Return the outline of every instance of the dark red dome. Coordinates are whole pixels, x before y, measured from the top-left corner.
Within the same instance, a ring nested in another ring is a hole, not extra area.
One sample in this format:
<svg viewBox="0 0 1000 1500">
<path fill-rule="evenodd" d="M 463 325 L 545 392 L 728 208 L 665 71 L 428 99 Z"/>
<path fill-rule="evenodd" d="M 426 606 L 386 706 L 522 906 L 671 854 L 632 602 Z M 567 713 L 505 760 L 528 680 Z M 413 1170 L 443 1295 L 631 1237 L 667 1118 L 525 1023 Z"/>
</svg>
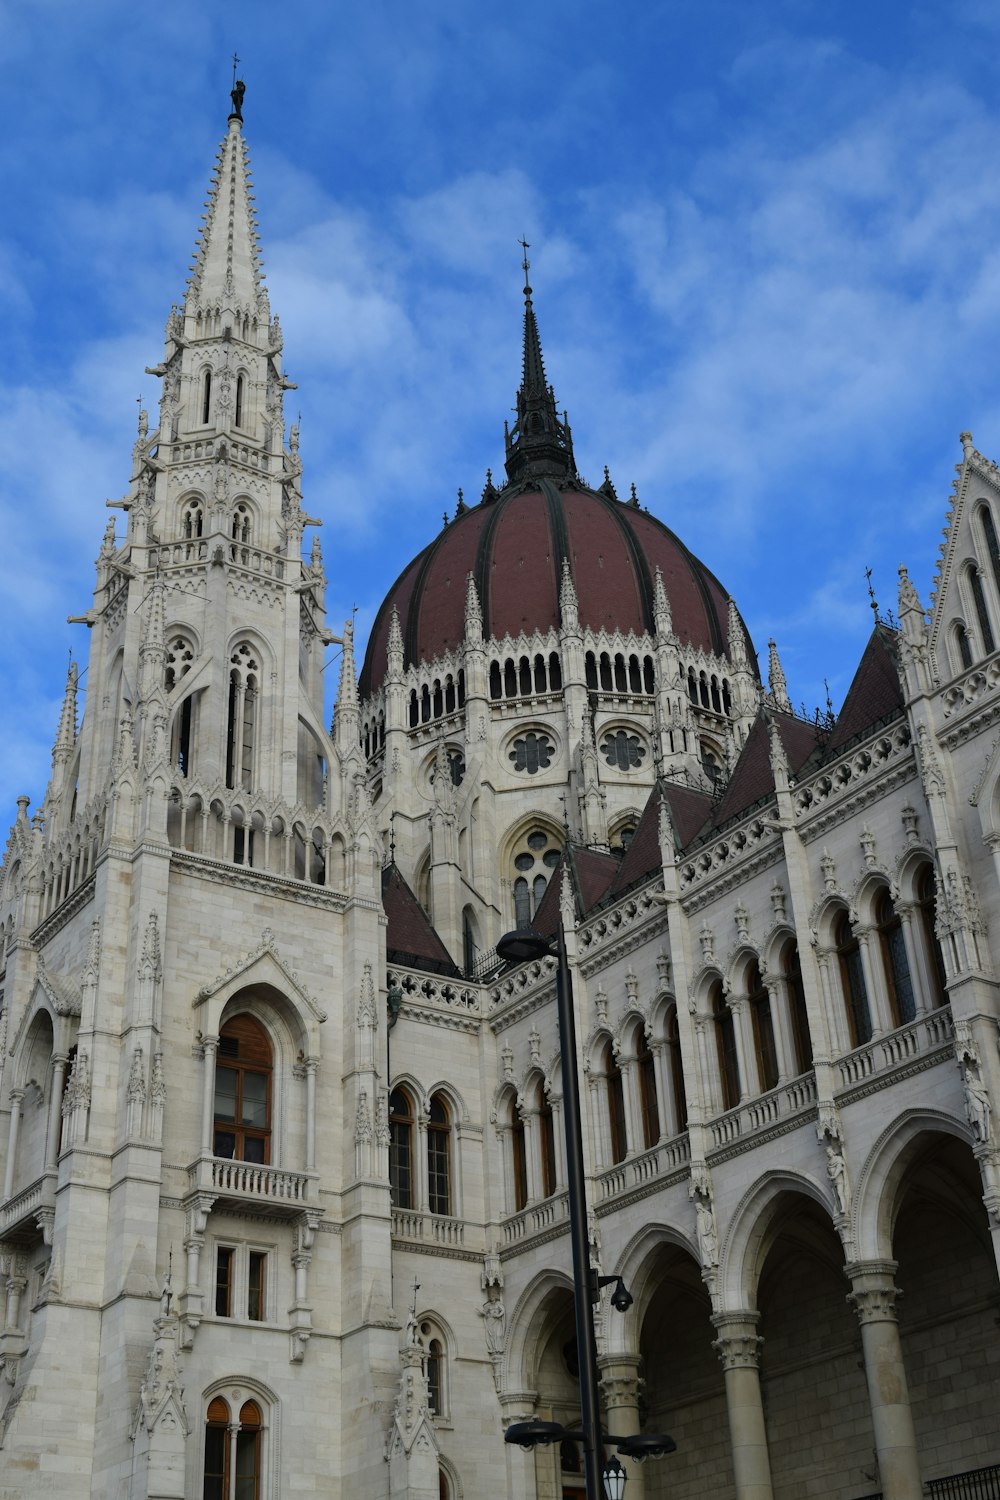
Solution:
<svg viewBox="0 0 1000 1500">
<path fill-rule="evenodd" d="M 403 638 L 405 666 L 430 660 L 460 646 L 464 640 L 467 576 L 472 572 L 479 592 L 486 636 L 496 638 L 559 628 L 559 592 L 563 558 L 568 558 L 578 598 L 581 625 L 596 631 L 653 633 L 655 569 L 661 572 L 679 641 L 718 654 L 728 654 L 728 598 L 720 583 L 665 525 L 633 503 L 622 503 L 604 491 L 592 491 L 577 480 L 562 488 L 540 476 L 526 489 L 514 485 L 458 516 L 405 568 L 382 604 L 371 633 L 360 681 L 362 698 L 368 698 L 384 683 L 392 609 L 397 609 Z M 755 665 L 754 649 L 746 636 L 747 658 Z"/>
</svg>

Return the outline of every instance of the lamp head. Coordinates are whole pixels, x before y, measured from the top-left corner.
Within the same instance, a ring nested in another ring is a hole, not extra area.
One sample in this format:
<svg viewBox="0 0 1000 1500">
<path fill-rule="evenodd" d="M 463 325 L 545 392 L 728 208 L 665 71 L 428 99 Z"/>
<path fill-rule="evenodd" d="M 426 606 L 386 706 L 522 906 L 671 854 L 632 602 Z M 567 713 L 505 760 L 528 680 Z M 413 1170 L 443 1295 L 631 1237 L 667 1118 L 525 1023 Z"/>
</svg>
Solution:
<svg viewBox="0 0 1000 1500">
<path fill-rule="evenodd" d="M 618 1440 L 617 1444 L 618 1452 L 641 1463 L 648 1458 L 661 1457 L 676 1450 L 676 1444 L 672 1437 L 664 1433 L 638 1433 Z"/>
<path fill-rule="evenodd" d="M 627 1474 L 617 1457 L 612 1456 L 605 1466 L 602 1477 L 606 1500 L 623 1500 L 624 1493 L 627 1481 Z"/>
<path fill-rule="evenodd" d="M 562 1440 L 566 1435 L 566 1429 L 559 1423 L 545 1421 L 539 1418 L 532 1418 L 522 1422 L 510 1424 L 503 1435 L 506 1443 L 516 1444 L 528 1451 L 536 1446 L 546 1446 L 554 1442 Z"/>
<path fill-rule="evenodd" d="M 496 945 L 496 952 L 501 959 L 510 963 L 518 963 L 547 956 L 555 956 L 555 946 L 551 939 L 531 928 L 517 929 L 502 936 Z"/>
</svg>

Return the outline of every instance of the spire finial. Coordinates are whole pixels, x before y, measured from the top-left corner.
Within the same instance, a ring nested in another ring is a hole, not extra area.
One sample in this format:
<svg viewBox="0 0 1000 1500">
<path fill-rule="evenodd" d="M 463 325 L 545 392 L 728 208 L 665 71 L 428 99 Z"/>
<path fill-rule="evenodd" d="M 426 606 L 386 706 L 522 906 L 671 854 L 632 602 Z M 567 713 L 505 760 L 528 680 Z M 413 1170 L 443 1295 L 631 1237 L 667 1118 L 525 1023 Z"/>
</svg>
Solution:
<svg viewBox="0 0 1000 1500">
<path fill-rule="evenodd" d="M 506 469 L 510 480 L 519 480 L 531 475 L 547 475 L 557 479 L 575 475 L 571 433 L 566 413 L 560 419 L 553 390 L 546 378 L 538 328 L 532 301 L 532 288 L 528 279 L 530 266 L 527 254 L 529 243 L 523 235 L 520 241 L 524 276 L 524 336 L 521 386 L 517 394 L 516 420 L 512 430 L 506 430 Z"/>
<path fill-rule="evenodd" d="M 232 109 L 228 120 L 236 120 L 242 123 L 242 104 L 245 93 L 245 84 L 242 80 L 237 78 L 237 68 L 239 61 L 238 56 L 234 50 L 233 59 L 233 71 L 231 93 Z"/>
</svg>

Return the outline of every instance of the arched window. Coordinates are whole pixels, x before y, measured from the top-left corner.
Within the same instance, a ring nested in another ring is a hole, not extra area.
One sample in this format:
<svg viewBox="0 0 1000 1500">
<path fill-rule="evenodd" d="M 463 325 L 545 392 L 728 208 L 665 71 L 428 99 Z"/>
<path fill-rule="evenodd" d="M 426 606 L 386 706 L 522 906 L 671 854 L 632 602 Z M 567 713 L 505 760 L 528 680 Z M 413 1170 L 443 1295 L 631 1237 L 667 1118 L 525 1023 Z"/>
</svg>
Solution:
<svg viewBox="0 0 1000 1500">
<path fill-rule="evenodd" d="M 235 401 L 235 425 L 241 428 L 243 420 L 243 412 L 245 396 L 245 378 L 241 373 L 237 378 L 236 384 Z"/>
<path fill-rule="evenodd" d="M 203 1485 L 204 1500 L 229 1500 L 230 1493 L 229 1474 L 230 1467 L 229 1434 L 230 1411 L 226 1401 L 216 1396 L 209 1405 L 207 1415 Z"/>
<path fill-rule="evenodd" d="M 660 1127 L 656 1085 L 655 1059 L 646 1037 L 644 1025 L 636 1026 L 633 1041 L 635 1051 L 644 1141 L 647 1150 L 657 1144 L 660 1134 Z"/>
<path fill-rule="evenodd" d="M 234 506 L 231 525 L 232 536 L 235 541 L 245 544 L 251 542 L 252 532 L 252 517 L 250 509 L 246 502 L 240 501 Z"/>
<path fill-rule="evenodd" d="M 255 737 L 260 666 L 254 648 L 246 641 L 234 647 L 230 660 L 229 700 L 227 746 L 226 785 L 231 788 L 238 786 L 248 789 L 253 785 Z"/>
<path fill-rule="evenodd" d="M 428 1338 L 424 1363 L 428 1392 L 429 1409 L 432 1416 L 443 1417 L 445 1410 L 445 1353 L 443 1343 L 439 1337 L 433 1336 L 430 1325 L 424 1323 L 422 1330 Z"/>
<path fill-rule="evenodd" d="M 515 875 L 513 887 L 515 925 L 520 928 L 530 926 L 543 896 L 552 871 L 559 863 L 560 851 L 553 836 L 538 827 L 531 829 L 515 846 L 513 861 Z"/>
<path fill-rule="evenodd" d="M 504 697 L 517 697 L 517 677 L 515 665 L 512 659 L 506 659 L 504 666 Z"/>
<path fill-rule="evenodd" d="M 419 708 L 416 690 L 412 689 L 410 694 L 409 713 L 409 723 L 410 727 L 417 727 L 419 720 Z"/>
<path fill-rule="evenodd" d="M 201 419 L 202 423 L 206 424 L 210 421 L 211 411 L 212 377 L 211 368 L 206 368 L 203 373 L 202 384 Z"/>
<path fill-rule="evenodd" d="M 191 754 L 193 737 L 194 695 L 188 695 L 181 703 L 174 717 L 171 739 L 171 762 L 185 778 L 192 773 Z M 177 635 L 170 640 L 167 648 L 165 671 L 165 688 L 169 694 L 190 670 L 194 655 L 193 645 L 184 635 Z"/>
<path fill-rule="evenodd" d="M 587 651 L 585 658 L 585 677 L 587 688 L 595 692 L 598 687 L 598 679 L 596 659 L 593 651 Z"/>
<path fill-rule="evenodd" d="M 431 1098 L 427 1130 L 428 1188 L 428 1206 L 431 1213 L 444 1216 L 452 1215 L 451 1170 L 451 1126 L 449 1108 L 443 1096 L 438 1092 Z"/>
<path fill-rule="evenodd" d="M 253 1399 L 243 1403 L 239 1411 L 238 1424 L 231 1430 L 230 1406 L 223 1398 L 217 1396 L 210 1403 L 207 1411 L 203 1489 L 204 1500 L 260 1500 L 262 1477 L 261 1447 L 263 1423 L 260 1407 Z"/>
<path fill-rule="evenodd" d="M 503 696 L 500 664 L 496 660 L 490 663 L 490 699 L 499 699 Z"/>
<path fill-rule="evenodd" d="M 394 1207 L 413 1210 L 415 1206 L 413 1171 L 413 1146 L 414 1114 L 412 1102 L 406 1090 L 398 1088 L 391 1092 L 389 1102 L 389 1124 L 390 1130 L 389 1163 L 391 1198 Z"/>
<path fill-rule="evenodd" d="M 614 660 L 614 677 L 616 690 L 623 693 L 627 691 L 628 686 L 624 656 L 620 653 L 616 653 Z"/>
<path fill-rule="evenodd" d="M 872 1029 L 867 991 L 859 943 L 853 932 L 847 912 L 843 910 L 838 917 L 834 931 L 834 939 L 839 963 L 843 993 L 847 1014 L 851 1046 L 855 1047 L 863 1045 L 871 1039 Z"/>
<path fill-rule="evenodd" d="M 200 499 L 194 497 L 186 501 L 182 509 L 181 522 L 183 539 L 197 539 L 203 535 L 204 521 L 204 508 Z"/>
<path fill-rule="evenodd" d="M 954 637 L 958 658 L 959 669 L 969 669 L 972 665 L 972 652 L 971 645 L 965 625 L 961 622 L 957 622 L 954 627 Z"/>
<path fill-rule="evenodd" d="M 270 1161 L 271 1116 L 272 1048 L 263 1027 L 249 1014 L 241 1014 L 226 1023 L 220 1033 L 215 1073 L 213 1153 L 217 1157 L 260 1163 Z"/>
<path fill-rule="evenodd" d="M 1000 590 L 1000 546 L 994 521 L 990 507 L 984 504 L 980 509 L 978 514 L 995 582 Z"/>
<path fill-rule="evenodd" d="M 510 1123 L 512 1186 L 514 1211 L 519 1212 L 525 1208 L 528 1199 L 527 1182 L 527 1166 L 525 1132 L 524 1122 L 518 1109 L 516 1099 L 510 1101 Z"/>
<path fill-rule="evenodd" d="M 797 1071 L 799 1075 L 811 1069 L 813 1060 L 811 1039 L 806 1008 L 805 993 L 797 944 L 791 939 L 782 950 L 781 961 L 786 987 Z"/>
<path fill-rule="evenodd" d="M 766 1093 L 778 1085 L 778 1067 L 769 992 L 764 985 L 758 964 L 754 964 L 747 977 L 748 993 L 760 1089 Z"/>
<path fill-rule="evenodd" d="M 601 652 L 599 660 L 600 684 L 601 689 L 605 691 L 611 691 L 612 687 L 611 664 L 610 656 L 605 652 Z"/>
<path fill-rule="evenodd" d="M 549 685 L 550 691 L 556 692 L 561 690 L 562 686 L 561 669 L 560 660 L 557 653 L 551 652 L 549 658 Z"/>
<path fill-rule="evenodd" d="M 876 920 L 893 1023 L 897 1027 L 912 1022 L 917 1014 L 901 919 L 894 907 L 888 890 L 882 890 L 876 904 Z"/>
<path fill-rule="evenodd" d="M 928 863 L 921 868 L 917 881 L 917 906 L 925 951 L 928 957 L 927 971 L 934 1004 L 938 1006 L 947 1004 L 946 975 L 942 950 L 936 934 L 936 881 L 933 866 Z"/>
<path fill-rule="evenodd" d="M 625 1115 L 623 1078 L 614 1053 L 612 1044 L 609 1040 L 605 1047 L 603 1057 L 603 1066 L 606 1082 L 611 1144 L 611 1159 L 615 1164 L 623 1161 L 627 1153 L 627 1141 Z"/>
<path fill-rule="evenodd" d="M 710 994 L 710 1008 L 714 1024 L 722 1097 L 722 1106 L 724 1110 L 735 1108 L 740 1099 L 740 1081 L 734 1017 L 725 1000 L 721 980 L 713 984 Z"/>
</svg>

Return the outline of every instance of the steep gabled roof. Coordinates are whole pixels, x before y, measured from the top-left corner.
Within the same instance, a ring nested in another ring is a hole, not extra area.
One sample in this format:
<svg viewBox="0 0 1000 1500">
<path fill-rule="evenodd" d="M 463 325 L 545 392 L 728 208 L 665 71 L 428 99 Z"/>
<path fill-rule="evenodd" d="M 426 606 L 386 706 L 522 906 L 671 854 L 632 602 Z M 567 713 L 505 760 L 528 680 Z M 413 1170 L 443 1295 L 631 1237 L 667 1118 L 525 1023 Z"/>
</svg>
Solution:
<svg viewBox="0 0 1000 1500">
<path fill-rule="evenodd" d="M 554 935 L 558 927 L 560 894 L 563 868 L 568 864 L 577 917 L 581 917 L 599 903 L 608 892 L 619 869 L 619 861 L 614 855 L 574 845 L 568 845 L 555 869 L 533 919 L 532 926 L 546 936 Z"/>
<path fill-rule="evenodd" d="M 396 865 L 392 863 L 382 869 L 382 900 L 388 921 L 387 934 L 387 950 L 390 961 L 461 978 L 461 973 Z"/>
<path fill-rule="evenodd" d="M 768 724 L 761 710 L 750 730 L 732 776 L 725 790 L 713 821 L 716 827 L 750 808 L 774 792 L 774 782 L 770 761 Z M 770 715 L 775 724 L 793 774 L 798 772 L 820 744 L 820 731 L 817 725 L 771 709 Z"/>
<path fill-rule="evenodd" d="M 898 669 L 898 633 L 879 623 L 871 635 L 843 704 L 829 743 L 829 750 L 833 752 L 880 721 L 898 714 L 903 710 L 904 700 Z"/>
</svg>

